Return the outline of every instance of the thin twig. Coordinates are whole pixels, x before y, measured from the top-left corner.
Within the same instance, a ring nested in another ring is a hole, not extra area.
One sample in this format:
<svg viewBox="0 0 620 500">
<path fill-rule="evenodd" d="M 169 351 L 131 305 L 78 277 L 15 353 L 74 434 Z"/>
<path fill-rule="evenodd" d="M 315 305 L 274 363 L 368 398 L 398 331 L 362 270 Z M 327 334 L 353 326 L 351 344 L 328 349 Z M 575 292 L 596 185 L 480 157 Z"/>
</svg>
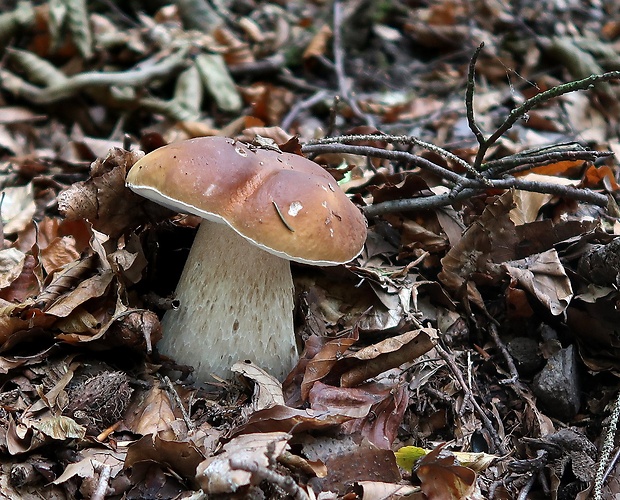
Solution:
<svg viewBox="0 0 620 500">
<path fill-rule="evenodd" d="M 364 120 L 368 126 L 375 126 L 374 118 L 368 114 L 363 113 L 359 107 L 356 101 L 352 98 L 344 68 L 345 57 L 342 42 L 341 30 L 342 24 L 342 9 L 341 0 L 335 0 L 333 6 L 333 41 L 334 63 L 334 68 L 337 78 L 339 91 L 341 94 L 342 99 L 346 100 L 350 107 L 352 112 L 358 117 Z"/>
<path fill-rule="evenodd" d="M 235 469 L 244 470 L 255 475 L 261 480 L 265 480 L 278 486 L 295 500 L 309 500 L 309 496 L 295 481 L 291 476 L 285 476 L 267 468 L 261 466 L 255 462 L 247 462 L 237 458 L 231 458 L 229 461 L 231 467 Z"/>
<path fill-rule="evenodd" d="M 530 491 L 534 485 L 536 480 L 537 474 L 532 474 L 525 485 L 520 492 L 517 498 L 517 500 L 526 500 Z"/>
<path fill-rule="evenodd" d="M 508 116 L 505 120 L 496 130 L 480 147 L 474 163 L 474 168 L 479 169 L 489 148 L 512 127 L 517 120 L 526 116 L 527 112 L 536 106 L 555 98 L 575 91 L 591 89 L 595 83 L 620 79 L 620 71 L 607 72 L 607 73 L 592 75 L 586 78 L 557 86 L 540 93 L 529 99 L 519 106 L 511 110 Z"/>
<path fill-rule="evenodd" d="M 364 207 L 364 212 L 368 217 L 404 211 L 427 210 L 449 205 L 471 197 L 480 192 L 480 189 L 466 188 L 454 196 L 450 193 L 431 196 L 392 200 Z M 509 179 L 493 181 L 493 186 L 502 189 L 513 187 L 527 191 L 552 194 L 604 207 L 609 202 L 606 196 L 587 189 L 580 189 L 547 183 L 541 183 L 519 179 L 509 178 Z"/>
<path fill-rule="evenodd" d="M 145 85 L 151 80 L 171 75 L 175 73 L 177 69 L 186 65 L 188 48 L 184 48 L 150 67 L 121 72 L 91 72 L 81 73 L 69 78 L 61 84 L 40 88 L 26 82 L 4 70 L 0 70 L 0 81 L 5 89 L 36 104 L 47 104 L 68 98 L 85 89 L 89 88 L 118 86 L 139 87 Z"/>
<path fill-rule="evenodd" d="M 497 327 L 493 322 L 489 322 L 489 331 L 496 345 L 507 363 L 510 375 L 510 379 L 500 380 L 499 383 L 504 384 L 512 384 L 517 383 L 519 379 L 519 375 L 513 359 L 511 355 L 503 342 L 500 337 L 498 332 Z"/>
<path fill-rule="evenodd" d="M 189 431 L 195 430 L 195 426 L 185 408 L 177 392 L 168 376 L 160 377 L 164 382 L 169 393 L 174 400 L 176 405 L 179 409 L 183 417 L 185 423 Z"/>
<path fill-rule="evenodd" d="M 445 350 L 440 345 L 436 345 L 435 348 L 438 353 L 446 363 L 448 367 L 456 379 L 462 390 L 466 399 L 469 400 L 479 418 L 482 420 L 484 426 L 492 439 L 495 450 L 501 454 L 505 454 L 506 452 L 501 442 L 501 440 L 491 421 L 476 400 L 468 384 L 467 384 L 452 355 Z"/>
<path fill-rule="evenodd" d="M 485 140 L 484 136 L 477 124 L 475 120 L 474 104 L 473 104 L 475 88 L 475 65 L 484 46 L 484 42 L 482 42 L 475 51 L 470 61 L 467 80 L 466 95 L 465 101 L 466 105 L 466 111 L 469 128 L 474 134 L 479 144 L 480 148 L 484 147 Z"/>
<path fill-rule="evenodd" d="M 308 109 L 320 102 L 326 100 L 330 94 L 325 90 L 319 90 L 307 99 L 298 102 L 294 105 L 292 107 L 288 113 L 283 119 L 280 125 L 283 130 L 288 130 L 301 111 Z"/>
<path fill-rule="evenodd" d="M 108 465 L 100 464 L 99 477 L 95 491 L 92 493 L 91 500 L 104 500 L 109 486 L 109 481 L 111 477 L 112 468 Z"/>
<path fill-rule="evenodd" d="M 307 145 L 345 143 L 361 141 L 373 141 L 380 140 L 392 144 L 397 143 L 411 145 L 415 145 L 436 153 L 440 156 L 453 161 L 477 177 L 482 179 L 481 174 L 473 169 L 470 164 L 456 155 L 438 146 L 421 140 L 413 136 L 378 134 L 361 134 L 359 135 L 344 135 L 336 137 L 328 137 L 308 142 Z"/>
<path fill-rule="evenodd" d="M 610 151 L 573 150 L 575 151 L 554 151 L 538 155 L 530 156 L 517 155 L 490 161 L 482 165 L 483 170 L 485 175 L 492 177 L 499 173 L 510 173 L 512 174 L 538 167 L 563 161 L 573 161 L 580 160 L 592 162 L 599 158 L 613 156 L 614 152 Z"/>
<path fill-rule="evenodd" d="M 309 154 L 336 153 L 347 153 L 405 162 L 414 166 L 426 169 L 446 180 L 450 180 L 454 183 L 461 181 L 464 178 L 459 174 L 436 164 L 424 158 L 405 151 L 388 150 L 369 146 L 361 146 L 335 143 L 333 144 L 314 144 L 302 146 L 302 152 Z M 467 180 L 474 185 L 482 185 L 481 182 L 474 180 Z"/>
</svg>

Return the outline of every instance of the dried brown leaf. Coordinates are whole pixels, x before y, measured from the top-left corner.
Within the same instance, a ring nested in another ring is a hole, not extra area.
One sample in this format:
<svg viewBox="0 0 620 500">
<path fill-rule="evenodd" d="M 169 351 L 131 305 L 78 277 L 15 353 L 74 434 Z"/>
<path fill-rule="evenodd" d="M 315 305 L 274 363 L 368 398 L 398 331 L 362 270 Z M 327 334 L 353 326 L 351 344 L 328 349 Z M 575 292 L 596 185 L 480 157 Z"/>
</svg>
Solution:
<svg viewBox="0 0 620 500">
<path fill-rule="evenodd" d="M 406 385 L 402 385 L 392 388 L 385 398 L 372 406 L 370 411 L 366 417 L 345 422 L 341 428 L 346 432 L 359 434 L 378 447 L 382 449 L 390 449 L 396 437 L 398 429 L 402 422 L 409 400 L 409 392 Z"/>
<path fill-rule="evenodd" d="M 476 481 L 476 473 L 470 469 L 457 464 L 458 463 L 453 455 L 441 458 L 440 453 L 444 446 L 438 446 L 437 448 L 423 457 L 416 465 L 414 469 L 415 473 L 421 481 L 421 489 L 429 500 L 463 500 L 469 498 L 475 493 Z"/>
<path fill-rule="evenodd" d="M 95 229 L 112 237 L 120 235 L 130 227 L 135 227 L 147 218 L 145 211 L 155 220 L 165 217 L 171 213 L 162 207 L 146 201 L 141 197 L 133 193 L 125 187 L 125 178 L 129 168 L 144 154 L 139 151 L 127 151 L 116 149 L 111 150 L 106 158 L 95 161 L 91 167 L 91 178 L 86 181 L 77 183 L 59 194 L 58 199 L 59 210 L 70 220 L 88 219 Z"/>
<path fill-rule="evenodd" d="M 340 381 L 342 387 L 353 387 L 366 380 L 376 376 L 388 370 L 414 360 L 432 349 L 435 344 L 433 338 L 437 338 L 437 332 L 433 329 L 420 329 L 386 339 L 378 343 L 360 350 L 354 353 L 346 355 L 346 359 L 352 359 L 361 360 L 360 364 L 355 365 L 341 376 Z"/>
<path fill-rule="evenodd" d="M 238 373 L 255 382 L 254 393 L 252 399 L 252 407 L 253 411 L 257 411 L 279 405 L 285 405 L 281 384 L 278 380 L 259 367 L 249 362 L 237 362 L 230 368 L 234 373 Z"/>
<path fill-rule="evenodd" d="M 268 456 L 277 459 L 286 449 L 291 436 L 285 432 L 268 432 L 270 433 L 250 434 L 242 435 L 233 439 L 223 447 L 223 452 L 200 463 L 196 471 L 196 478 L 202 489 L 208 494 L 233 493 L 242 486 L 259 483 L 262 479 L 245 470 L 234 469 L 230 464 L 231 459 L 252 464 L 257 464 L 262 467 L 268 467 L 270 461 Z"/>
<path fill-rule="evenodd" d="M 67 294 L 62 296 L 57 300 L 46 310 L 46 314 L 58 317 L 67 317 L 79 306 L 91 299 L 101 297 L 105 294 L 107 289 L 114 278 L 114 274 L 110 271 L 104 271 L 99 274 L 80 282 L 76 288 Z"/>
<path fill-rule="evenodd" d="M 129 447 L 125 462 L 125 467 L 132 467 L 139 462 L 150 461 L 165 465 L 187 479 L 194 480 L 197 466 L 204 460 L 204 456 L 200 452 L 192 443 L 186 442 L 174 441 L 163 439 L 160 434 L 152 434 L 144 436 Z"/>
<path fill-rule="evenodd" d="M 9 302 L 22 303 L 39 294 L 41 285 L 38 271 L 39 267 L 39 262 L 32 254 L 25 254 L 22 262 L 17 265 L 19 269 L 19 274 L 12 279 L 9 286 L 0 290 L 0 298 Z M 13 271 L 18 271 L 14 267 Z"/>
<path fill-rule="evenodd" d="M 170 440 L 174 439 L 174 434 L 171 430 L 171 424 L 176 418 L 173 412 L 171 403 L 168 393 L 155 385 L 147 392 L 140 392 L 134 399 L 126 413 L 125 424 L 130 430 L 136 434 L 145 435 L 161 433 L 161 438 Z"/>
<path fill-rule="evenodd" d="M 531 293 L 554 315 L 559 315 L 567 308 L 573 296 L 572 286 L 555 249 L 516 261 L 507 262 L 502 266 L 510 276 L 516 280 L 520 285 Z"/>
<path fill-rule="evenodd" d="M 352 388 L 336 387 L 327 385 L 317 381 L 313 386 L 309 395 L 309 402 L 312 409 L 319 411 L 327 411 L 354 418 L 361 418 L 367 416 L 373 405 L 385 399 L 392 389 L 391 387 L 374 383 L 366 384 L 360 387 Z"/>
<path fill-rule="evenodd" d="M 348 348 L 358 340 L 355 336 L 348 338 L 340 338 L 332 340 L 323 345 L 321 349 L 307 364 L 301 386 L 301 397 L 303 401 L 308 399 L 309 392 L 316 381 L 320 380 L 329 374 L 331 370 L 336 363 L 341 358 Z"/>
<path fill-rule="evenodd" d="M 26 256 L 24 253 L 15 248 L 8 248 L 0 251 L 0 289 L 4 289 L 11 285 L 12 282 L 19 277 L 24 267 Z"/>
<path fill-rule="evenodd" d="M 401 479 L 400 472 L 396 464 L 394 453 L 390 450 L 378 448 L 367 442 L 359 444 L 350 441 L 349 447 L 328 455 L 324 459 L 328 472 L 328 476 L 324 478 L 313 478 L 309 483 L 321 491 L 334 491 L 340 494 L 344 494 L 349 486 L 354 482 L 361 481 L 377 481 L 393 483 L 398 483 Z"/>
<path fill-rule="evenodd" d="M 83 478 L 90 478 L 94 477 L 97 471 L 97 467 L 106 466 L 110 467 L 110 477 L 114 478 L 123 470 L 126 451 L 120 449 L 115 451 L 95 448 L 86 448 L 77 452 L 76 461 L 68 465 L 60 476 L 51 483 L 56 484 L 60 484 L 76 476 Z"/>
<path fill-rule="evenodd" d="M 79 259 L 80 255 L 76 248 L 76 243 L 74 238 L 70 236 L 58 237 L 51 241 L 46 247 L 41 249 L 40 256 L 41 263 L 46 273 L 50 274 L 62 268 L 68 264 Z"/>
<path fill-rule="evenodd" d="M 278 405 L 270 408 L 253 413 L 245 424 L 238 427 L 234 430 L 234 434 L 244 434 L 258 432 L 284 432 L 299 433 L 310 430 L 316 430 L 332 428 L 337 426 L 347 421 L 350 417 L 324 411 L 317 411 L 310 409 L 300 410 Z"/>
</svg>

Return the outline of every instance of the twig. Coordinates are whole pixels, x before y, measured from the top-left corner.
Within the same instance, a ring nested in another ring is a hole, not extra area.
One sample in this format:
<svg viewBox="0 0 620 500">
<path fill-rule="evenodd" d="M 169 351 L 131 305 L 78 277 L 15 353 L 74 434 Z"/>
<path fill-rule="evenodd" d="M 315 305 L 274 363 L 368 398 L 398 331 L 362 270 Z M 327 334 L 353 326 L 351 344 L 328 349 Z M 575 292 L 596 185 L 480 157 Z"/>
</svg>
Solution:
<svg viewBox="0 0 620 500">
<path fill-rule="evenodd" d="M 338 82 L 338 86 L 342 99 L 346 100 L 354 114 L 365 121 L 368 126 L 375 127 L 375 122 L 372 116 L 362 112 L 357 103 L 351 96 L 348 81 L 344 69 L 344 52 L 342 44 L 341 28 L 342 24 L 342 11 L 341 0 L 335 0 L 333 6 L 333 38 L 334 68 Z"/>
<path fill-rule="evenodd" d="M 309 500 L 309 496 L 294 480 L 291 476 L 285 476 L 267 468 L 261 466 L 255 462 L 246 462 L 238 458 L 231 458 L 229 461 L 231 468 L 244 470 L 255 475 L 261 480 L 266 480 L 278 486 L 286 493 L 296 500 Z"/>
<path fill-rule="evenodd" d="M 520 155 L 516 155 L 496 160 L 493 160 L 483 164 L 482 168 L 485 174 L 492 177 L 499 173 L 510 173 L 512 174 L 526 170 L 562 161 L 571 161 L 580 160 L 592 162 L 599 158 L 613 156 L 613 151 L 570 150 L 568 151 L 554 151 L 538 155 L 528 156 Z"/>
<path fill-rule="evenodd" d="M 279 52 L 266 58 L 251 62 L 234 64 L 227 67 L 232 76 L 255 76 L 264 75 L 270 73 L 278 72 L 285 66 L 286 62 L 284 55 Z"/>
<path fill-rule="evenodd" d="M 593 500 L 602 500 L 602 489 L 604 485 L 605 477 L 605 473 L 614 444 L 615 438 L 620 417 L 620 392 L 619 392 L 613 409 L 603 445 L 599 458 L 596 472 L 594 485 Z"/>
<path fill-rule="evenodd" d="M 456 155 L 438 146 L 421 140 L 413 136 L 380 134 L 362 134 L 358 135 L 344 135 L 336 137 L 328 137 L 313 141 L 309 141 L 306 145 L 344 143 L 360 141 L 370 141 L 381 140 L 393 144 L 397 143 L 411 145 L 416 145 L 433 152 L 445 158 L 453 161 L 476 176 L 482 178 L 481 174 L 473 169 L 467 162 Z"/>
<path fill-rule="evenodd" d="M 456 183 L 464 179 L 461 175 L 438 165 L 424 158 L 405 151 L 388 150 L 369 146 L 361 146 L 335 143 L 331 144 L 327 143 L 325 144 L 311 144 L 302 146 L 302 152 L 309 154 L 334 153 L 347 153 L 399 161 L 403 161 L 409 164 L 426 169 L 444 179 Z M 474 185 L 481 185 L 479 181 L 469 180 Z M 383 136 L 372 136 L 374 141 Z"/>
<path fill-rule="evenodd" d="M 109 482 L 111 475 L 112 469 L 109 465 L 101 464 L 99 466 L 99 477 L 96 488 L 91 497 L 91 500 L 104 500 L 109 486 Z"/>
<path fill-rule="evenodd" d="M 287 131 L 301 111 L 310 108 L 316 104 L 328 98 L 328 92 L 324 90 L 319 90 L 307 99 L 297 102 L 283 119 L 280 126 Z"/>
<path fill-rule="evenodd" d="M 519 381 L 519 375 L 515 365 L 512 357 L 505 345 L 499 336 L 498 332 L 497 327 L 493 322 L 489 322 L 489 331 L 496 345 L 502 354 L 508 366 L 509 371 L 511 378 L 504 380 L 500 380 L 499 383 L 504 384 L 513 384 Z"/>
<path fill-rule="evenodd" d="M 613 80 L 620 79 L 620 71 L 607 72 L 607 73 L 592 75 L 586 78 L 557 86 L 540 93 L 529 99 L 519 106 L 511 110 L 508 116 L 505 120 L 495 131 L 494 133 L 481 144 L 474 162 L 474 168 L 479 169 L 489 148 L 506 132 L 513 126 L 515 122 L 526 115 L 528 111 L 536 106 L 552 99 L 574 91 L 585 90 L 592 88 L 595 83 Z"/>
<path fill-rule="evenodd" d="M 476 413 L 482 421 L 489 434 L 492 439 L 495 450 L 501 454 L 505 454 L 506 452 L 501 442 L 501 440 L 491 421 L 476 400 L 469 386 L 464 379 L 463 375 L 457 366 L 456 362 L 450 353 L 443 349 L 439 344 L 434 347 L 445 362 L 457 381 L 464 393 L 464 397 L 471 403 Z"/>
<path fill-rule="evenodd" d="M 139 87 L 145 85 L 151 80 L 171 75 L 178 69 L 186 65 L 186 56 L 189 48 L 184 48 L 150 67 L 121 72 L 89 72 L 78 74 L 69 78 L 61 84 L 53 85 L 46 88 L 40 88 L 27 83 L 5 70 L 0 70 L 0 81 L 5 89 L 36 104 L 48 104 L 59 100 L 68 98 L 85 89 L 89 88 L 118 86 Z"/>
<path fill-rule="evenodd" d="M 474 134 L 479 144 L 480 148 L 484 147 L 485 139 L 475 120 L 474 106 L 473 103 L 475 88 L 475 65 L 484 46 L 484 42 L 482 42 L 475 51 L 470 61 L 467 80 L 466 93 L 466 97 L 465 101 L 467 118 L 469 127 Z"/>
<path fill-rule="evenodd" d="M 176 405 L 180 410 L 182 414 L 185 423 L 189 431 L 195 430 L 195 426 L 185 408 L 177 392 L 168 376 L 163 376 L 161 378 L 165 384 L 169 394 L 171 395 L 174 400 Z"/>
<path fill-rule="evenodd" d="M 479 189 L 468 188 L 463 190 L 456 195 L 446 194 L 388 201 L 364 207 L 364 212 L 368 217 L 403 211 L 426 210 L 446 206 L 471 197 L 478 193 Z M 559 185 L 514 179 L 493 181 L 493 187 L 502 188 L 508 188 L 512 187 L 528 191 L 552 194 L 604 207 L 608 201 L 607 196 L 585 189 L 578 189 Z"/>
<path fill-rule="evenodd" d="M 517 500 L 526 500 L 530 491 L 534 485 L 537 475 L 532 473 L 531 476 L 525 485 L 519 493 Z"/>
</svg>

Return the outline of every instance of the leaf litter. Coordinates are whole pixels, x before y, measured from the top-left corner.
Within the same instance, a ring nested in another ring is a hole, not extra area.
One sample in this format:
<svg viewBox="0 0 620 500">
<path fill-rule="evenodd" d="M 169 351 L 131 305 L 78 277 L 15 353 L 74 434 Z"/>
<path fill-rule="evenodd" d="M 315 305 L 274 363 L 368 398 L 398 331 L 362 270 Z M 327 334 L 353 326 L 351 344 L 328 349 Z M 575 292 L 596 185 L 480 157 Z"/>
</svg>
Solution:
<svg viewBox="0 0 620 500">
<path fill-rule="evenodd" d="M 404 2 L 229 2 L 197 12 L 187 3 L 160 8 L 96 6 L 73 0 L 66 5 L 19 3 L 0 14 L 0 49 L 5 57 L 0 74 L 0 242 L 0 452 L 3 456 L 0 489 L 11 498 L 113 498 L 197 498 L 214 494 L 238 498 L 517 498 L 530 494 L 567 498 L 608 498 L 618 491 L 618 465 L 610 459 L 617 420 L 617 280 L 618 193 L 617 138 L 618 74 L 573 86 L 587 92 L 561 91 L 559 99 L 539 98 L 560 84 L 617 69 L 618 7 L 607 1 L 580 12 L 557 4 L 541 14 L 536 4 L 441 2 L 414 6 Z M 322 270 L 293 265 L 296 295 L 295 324 L 304 352 L 283 384 L 251 362 L 238 360 L 231 380 L 194 381 L 189 368 L 157 353 L 161 314 L 175 305 L 173 290 L 199 220 L 163 209 L 126 189 L 126 172 L 141 156 L 166 143 L 203 135 L 222 135 L 311 156 L 330 172 L 367 216 L 370 230 L 363 254 L 347 265 Z"/>
</svg>

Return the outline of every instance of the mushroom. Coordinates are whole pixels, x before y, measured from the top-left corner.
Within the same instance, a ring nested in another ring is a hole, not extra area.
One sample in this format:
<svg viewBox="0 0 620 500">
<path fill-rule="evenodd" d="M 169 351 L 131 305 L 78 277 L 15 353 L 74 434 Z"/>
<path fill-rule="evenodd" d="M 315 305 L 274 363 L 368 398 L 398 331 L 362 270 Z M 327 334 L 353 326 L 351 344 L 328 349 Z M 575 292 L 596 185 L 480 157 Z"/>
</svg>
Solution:
<svg viewBox="0 0 620 500">
<path fill-rule="evenodd" d="M 317 164 L 299 155 L 258 148 L 224 137 L 205 137 L 169 144 L 148 154 L 133 165 L 126 179 L 127 186 L 136 193 L 173 210 L 198 215 L 202 220 L 175 292 L 180 305 L 176 310 L 167 311 L 162 321 L 163 338 L 158 345 L 159 351 L 174 358 L 178 362 L 193 366 L 198 380 L 206 380 L 210 373 L 224 378 L 230 376 L 230 367 L 239 360 L 250 360 L 281 380 L 289 373 L 297 359 L 297 347 L 293 326 L 294 291 L 289 261 L 321 266 L 337 265 L 350 261 L 361 252 L 366 236 L 366 222 L 359 209 L 353 205 L 330 174 Z"/>
</svg>

